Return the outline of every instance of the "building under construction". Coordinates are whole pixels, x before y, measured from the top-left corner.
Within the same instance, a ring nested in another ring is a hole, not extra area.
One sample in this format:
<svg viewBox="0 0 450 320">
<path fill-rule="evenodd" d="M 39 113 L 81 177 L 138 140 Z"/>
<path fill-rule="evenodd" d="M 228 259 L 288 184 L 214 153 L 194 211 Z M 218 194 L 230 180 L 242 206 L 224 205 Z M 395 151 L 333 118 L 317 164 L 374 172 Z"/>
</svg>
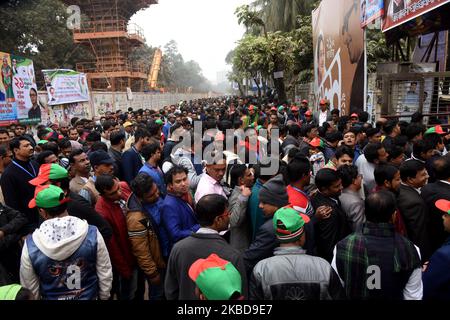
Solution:
<svg viewBox="0 0 450 320">
<path fill-rule="evenodd" d="M 81 8 L 82 19 L 80 29 L 74 30 L 74 42 L 86 46 L 91 50 L 95 60 L 76 63 L 77 71 L 87 73 L 90 90 L 125 91 L 128 87 L 133 91 L 143 91 L 147 83 L 148 72 L 143 65 L 130 61 L 129 56 L 134 49 L 143 45 L 145 41 L 143 30 L 135 24 L 129 24 L 130 18 L 138 11 L 158 2 L 158 0 L 64 0 L 67 5 L 77 5 Z"/>
</svg>

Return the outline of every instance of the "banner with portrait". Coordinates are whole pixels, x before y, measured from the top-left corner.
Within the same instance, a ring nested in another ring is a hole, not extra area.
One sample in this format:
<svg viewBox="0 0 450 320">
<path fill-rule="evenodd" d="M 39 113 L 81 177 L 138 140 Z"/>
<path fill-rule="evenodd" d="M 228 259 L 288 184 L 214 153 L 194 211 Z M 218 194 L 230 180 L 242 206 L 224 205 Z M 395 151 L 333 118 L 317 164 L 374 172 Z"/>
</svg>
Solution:
<svg viewBox="0 0 450 320">
<path fill-rule="evenodd" d="M 382 17 L 384 13 L 384 0 L 360 0 L 360 20 L 361 26 L 362 28 L 366 26 L 371 23 L 378 18 Z"/>
<path fill-rule="evenodd" d="M 312 19 L 313 27 L 314 67 L 314 92 L 316 101 L 325 98 L 329 101 L 332 108 L 341 110 L 341 114 L 348 114 L 352 111 L 363 111 L 364 103 L 364 38 L 360 23 L 360 0 L 323 0 L 317 9 L 313 11 Z"/>
<path fill-rule="evenodd" d="M 48 94 L 48 105 L 56 105 L 89 101 L 89 92 L 86 74 L 77 72 L 72 70 L 62 69 L 57 69 L 53 70 L 42 70 Z"/>
<path fill-rule="evenodd" d="M 382 24 L 382 31 L 385 32 L 406 22 L 416 18 L 445 4 L 450 3 L 450 0 L 386 0 L 385 3 L 386 12 L 385 17 Z"/>
</svg>

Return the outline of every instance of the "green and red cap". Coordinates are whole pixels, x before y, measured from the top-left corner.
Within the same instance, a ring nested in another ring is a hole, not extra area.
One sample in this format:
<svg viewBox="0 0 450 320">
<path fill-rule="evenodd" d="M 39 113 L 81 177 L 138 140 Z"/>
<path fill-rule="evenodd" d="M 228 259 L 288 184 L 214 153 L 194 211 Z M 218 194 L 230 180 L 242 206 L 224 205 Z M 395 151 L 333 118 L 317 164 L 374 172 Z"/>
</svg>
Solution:
<svg viewBox="0 0 450 320">
<path fill-rule="evenodd" d="M 0 288 L 0 301 L 11 300 L 15 300 L 17 296 L 18 293 L 22 287 L 18 284 L 10 284 L 12 285 L 8 285 L 2 286 Z"/>
<path fill-rule="evenodd" d="M 440 135 L 445 134 L 447 133 L 442 129 L 443 128 L 439 125 L 438 124 L 437 126 L 430 128 L 423 134 L 426 135 L 435 133 Z"/>
<path fill-rule="evenodd" d="M 154 122 L 159 125 L 163 125 L 163 121 L 160 119 L 158 119 Z"/>
<path fill-rule="evenodd" d="M 28 207 L 32 209 L 36 207 L 41 208 L 48 209 L 57 207 L 69 201 L 69 198 L 66 198 L 63 190 L 57 186 L 51 185 L 45 185 L 36 187 L 35 193 L 35 197 L 29 202 Z"/>
<path fill-rule="evenodd" d="M 322 139 L 321 139 L 317 137 L 313 139 L 312 139 L 309 144 L 311 146 L 317 148 L 324 148 L 325 146 L 325 145 Z"/>
<path fill-rule="evenodd" d="M 68 178 L 68 171 L 61 166 L 60 165 L 51 163 L 52 164 L 44 164 L 40 166 L 39 172 L 37 177 L 36 178 L 29 181 L 30 184 L 36 186 L 46 183 L 51 180 L 57 180 L 65 178 Z"/>
<path fill-rule="evenodd" d="M 189 276 L 196 284 L 200 290 L 208 300 L 229 300 L 237 291 L 240 295 L 242 292 L 242 283 L 241 276 L 238 270 L 234 267 L 232 263 L 226 260 L 222 259 L 216 254 L 212 254 L 205 259 L 199 259 L 192 264 L 188 272 Z"/>
<path fill-rule="evenodd" d="M 442 211 L 450 215 L 450 201 L 445 199 L 440 199 L 435 202 L 435 206 Z"/>
<path fill-rule="evenodd" d="M 288 207 L 283 207 L 276 211 L 273 218 L 273 224 L 275 231 L 277 239 L 282 243 L 291 243 L 297 241 L 303 235 L 304 231 L 305 220 L 302 217 L 297 211 L 292 208 Z"/>
</svg>

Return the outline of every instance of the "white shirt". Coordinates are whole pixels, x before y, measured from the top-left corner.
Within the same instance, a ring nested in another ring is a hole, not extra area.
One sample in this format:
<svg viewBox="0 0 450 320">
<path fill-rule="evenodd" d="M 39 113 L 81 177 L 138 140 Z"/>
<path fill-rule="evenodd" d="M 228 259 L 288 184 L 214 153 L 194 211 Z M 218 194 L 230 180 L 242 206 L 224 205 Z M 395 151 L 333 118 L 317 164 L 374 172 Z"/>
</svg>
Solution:
<svg viewBox="0 0 450 320">
<path fill-rule="evenodd" d="M 327 111 L 324 112 L 320 111 L 319 112 L 319 126 L 323 126 L 321 125 L 327 121 Z"/>
</svg>

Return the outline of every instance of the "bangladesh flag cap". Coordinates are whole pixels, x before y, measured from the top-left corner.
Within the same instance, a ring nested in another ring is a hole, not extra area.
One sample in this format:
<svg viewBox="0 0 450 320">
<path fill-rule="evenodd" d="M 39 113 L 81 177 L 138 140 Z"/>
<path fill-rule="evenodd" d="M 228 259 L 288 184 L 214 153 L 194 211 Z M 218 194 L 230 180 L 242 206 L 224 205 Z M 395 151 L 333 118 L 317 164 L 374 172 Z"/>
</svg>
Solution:
<svg viewBox="0 0 450 320">
<path fill-rule="evenodd" d="M 13 285 L 8 285 L 0 287 L 0 301 L 9 300 L 15 300 L 17 296 L 18 293 L 22 287 L 20 285 L 16 284 L 11 284 Z"/>
<path fill-rule="evenodd" d="M 41 185 L 49 181 L 50 180 L 57 180 L 65 178 L 68 178 L 68 171 L 61 166 L 57 164 L 45 164 L 41 165 L 39 171 L 38 176 L 34 179 L 30 180 L 29 183 L 35 186 Z"/>
<path fill-rule="evenodd" d="M 433 134 L 431 133 L 442 134 L 446 134 L 446 133 L 439 124 L 438 126 L 433 127 L 428 129 L 425 133 L 424 135 Z"/>
<path fill-rule="evenodd" d="M 37 207 L 46 209 L 53 208 L 57 207 L 69 201 L 68 198 L 65 198 L 65 195 L 62 189 L 56 186 L 52 185 L 45 185 L 36 187 L 35 193 L 35 197 L 29 202 L 28 207 L 33 208 Z"/>
<path fill-rule="evenodd" d="M 323 143 L 322 139 L 318 138 L 314 138 L 309 144 L 310 144 L 310 146 L 317 148 L 324 148 L 324 141 Z"/>
<path fill-rule="evenodd" d="M 297 241 L 301 236 L 304 232 L 304 226 L 305 222 L 298 212 L 293 209 L 288 207 L 284 207 L 276 211 L 273 218 L 273 224 L 277 238 L 282 243 L 289 243 Z"/>
<path fill-rule="evenodd" d="M 231 262 L 221 259 L 217 254 L 212 254 L 205 259 L 199 259 L 192 264 L 188 272 L 189 276 L 196 284 L 204 295 L 209 300 L 228 300 L 237 292 L 241 294 L 242 285 L 241 276 L 238 270 L 233 265 Z"/>
<path fill-rule="evenodd" d="M 154 122 L 159 125 L 163 125 L 163 121 L 160 119 L 158 119 Z"/>
<path fill-rule="evenodd" d="M 49 142 L 47 141 L 49 140 L 41 140 L 36 144 L 41 145 L 43 145 Z"/>
<path fill-rule="evenodd" d="M 435 201 L 435 206 L 442 211 L 450 215 L 450 201 L 448 200 L 442 199 Z"/>
</svg>

